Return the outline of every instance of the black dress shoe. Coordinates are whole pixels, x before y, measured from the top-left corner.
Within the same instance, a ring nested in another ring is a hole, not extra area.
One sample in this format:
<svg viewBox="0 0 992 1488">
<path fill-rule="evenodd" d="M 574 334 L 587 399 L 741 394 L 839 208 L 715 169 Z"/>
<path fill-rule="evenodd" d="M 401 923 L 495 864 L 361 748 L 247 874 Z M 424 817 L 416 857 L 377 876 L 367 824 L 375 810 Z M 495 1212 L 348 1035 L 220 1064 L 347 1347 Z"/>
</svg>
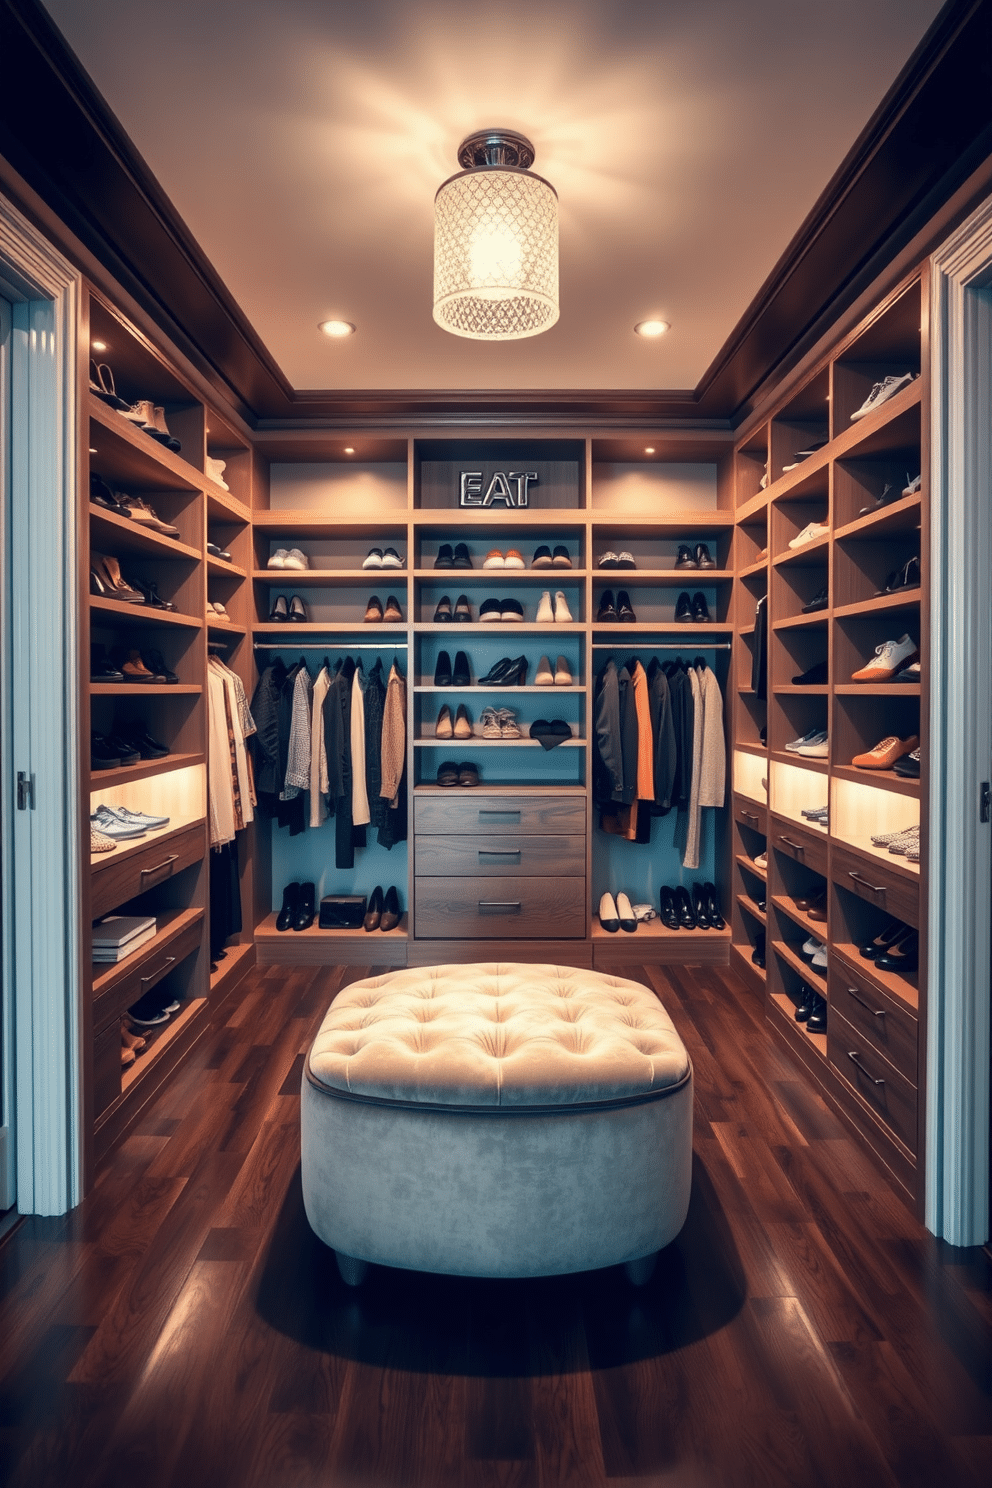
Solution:
<svg viewBox="0 0 992 1488">
<path fill-rule="evenodd" d="M 681 929 L 693 930 L 697 929 L 697 923 L 688 891 L 680 885 L 674 891 L 675 906 Z"/>
<path fill-rule="evenodd" d="M 456 599 L 454 611 L 452 617 L 453 622 L 458 623 L 466 623 L 471 622 L 472 616 L 469 601 L 467 596 L 463 594 Z"/>
<path fill-rule="evenodd" d="M 434 677 L 434 686 L 439 687 L 448 687 L 452 685 L 452 670 L 450 656 L 446 651 L 441 651 L 438 656 Z"/>
<path fill-rule="evenodd" d="M 140 753 L 130 741 L 118 735 L 111 735 L 106 738 L 106 742 L 112 753 L 117 755 L 122 766 L 139 764 L 141 757 Z"/>
<path fill-rule="evenodd" d="M 601 596 L 597 616 L 597 623 L 617 623 L 618 617 L 612 590 L 605 590 Z"/>
<path fill-rule="evenodd" d="M 702 592 L 696 592 L 693 596 L 691 601 L 692 613 L 692 619 L 694 623 L 709 623 L 710 617 L 705 596 Z"/>
<path fill-rule="evenodd" d="M 527 657 L 521 656 L 515 659 L 503 658 L 495 664 L 485 676 L 479 679 L 479 685 L 507 686 L 516 685 L 524 685 L 528 666 Z"/>
<path fill-rule="evenodd" d="M 122 731 L 129 742 L 139 752 L 140 758 L 147 760 L 166 758 L 170 752 L 168 747 L 155 739 L 150 735 L 143 722 L 139 721 L 126 726 Z"/>
<path fill-rule="evenodd" d="M 919 747 L 907 755 L 895 761 L 893 768 L 895 774 L 903 778 L 920 779 L 920 751 Z"/>
<path fill-rule="evenodd" d="M 402 913 L 397 890 L 393 885 L 386 890 L 379 927 L 382 932 L 387 932 L 399 927 L 402 917 Z"/>
<path fill-rule="evenodd" d="M 824 661 L 815 664 L 802 673 L 792 678 L 792 685 L 825 685 L 828 681 L 828 663 Z"/>
<path fill-rule="evenodd" d="M 697 543 L 695 551 L 696 566 L 700 569 L 714 569 L 718 566 L 710 554 L 707 543 Z"/>
<path fill-rule="evenodd" d="M 629 595 L 626 591 L 619 591 L 617 595 L 617 618 L 622 623 L 636 623 L 636 615 L 631 605 Z"/>
<path fill-rule="evenodd" d="M 688 591 L 683 591 L 678 594 L 674 619 L 676 623 L 691 623 L 693 619 L 693 610 L 691 597 Z"/>
<path fill-rule="evenodd" d="M 751 958 L 752 963 L 759 968 L 764 969 L 766 962 L 766 939 L 765 932 L 761 931 L 756 936 Z"/>
<path fill-rule="evenodd" d="M 919 944 L 918 932 L 907 926 L 907 933 L 893 941 L 884 953 L 875 958 L 874 964 L 877 969 L 888 971 L 903 975 L 918 970 Z"/>
<path fill-rule="evenodd" d="M 454 550 L 453 569 L 471 569 L 473 566 L 467 545 L 463 542 L 457 544 Z"/>
<path fill-rule="evenodd" d="M 692 903 L 696 926 L 699 930 L 708 930 L 712 927 L 708 916 L 703 884 L 694 884 L 692 890 Z"/>
<path fill-rule="evenodd" d="M 676 570 L 692 569 L 696 569 L 698 565 L 692 549 L 688 544 L 679 544 L 676 562 L 674 566 Z"/>
<path fill-rule="evenodd" d="M 467 654 L 463 651 L 458 651 L 455 658 L 454 667 L 451 674 L 452 684 L 457 687 L 466 687 L 471 685 L 471 674 Z"/>
<path fill-rule="evenodd" d="M 294 594 L 290 601 L 288 617 L 289 621 L 295 623 L 306 623 L 308 618 L 305 606 L 300 596 Z"/>
<path fill-rule="evenodd" d="M 298 902 L 295 911 L 292 927 L 294 931 L 304 931 L 312 925 L 316 911 L 316 890 L 314 882 L 305 882 L 299 885 L 300 890 Z"/>
<path fill-rule="evenodd" d="M 269 618 L 270 622 L 288 622 L 288 601 L 286 595 L 278 595 L 275 600 L 269 612 Z"/>
<path fill-rule="evenodd" d="M 799 1000 L 794 1012 L 794 1019 L 798 1022 L 806 1022 L 815 1010 L 819 998 L 817 993 L 805 983 L 800 983 Z"/>
<path fill-rule="evenodd" d="M 159 595 L 156 581 L 145 581 L 137 578 L 132 581 L 133 587 L 143 594 L 146 603 L 149 607 L 169 611 L 176 611 L 177 606 L 173 603 L 164 599 Z"/>
<path fill-rule="evenodd" d="M 897 920 L 892 920 L 872 939 L 859 947 L 859 955 L 863 958 L 873 961 L 880 955 L 886 952 L 891 944 L 906 933 L 907 929 L 904 923 Z"/>
<path fill-rule="evenodd" d="M 808 603 L 802 606 L 802 613 L 807 614 L 814 613 L 827 607 L 828 603 L 828 588 L 825 584 Z"/>
<path fill-rule="evenodd" d="M 301 885 L 297 882 L 293 882 L 284 887 L 282 906 L 276 918 L 276 930 L 281 932 L 289 930 L 293 924 L 299 906 Z"/>
<path fill-rule="evenodd" d="M 91 738 L 91 770 L 101 770 L 118 768 L 122 762 L 120 756 L 114 753 L 109 741 L 97 733 L 92 733 Z"/>
<path fill-rule="evenodd" d="M 920 561 L 918 557 L 913 557 L 908 562 L 888 576 L 884 587 L 876 592 L 875 597 L 897 592 L 904 588 L 915 588 L 920 586 L 921 578 Z"/>
<path fill-rule="evenodd" d="M 376 885 L 368 901 L 367 910 L 363 922 L 363 930 L 370 933 L 379 929 L 383 906 L 383 889 Z"/>
<path fill-rule="evenodd" d="M 827 1033 L 827 1018 L 828 1006 L 824 997 L 817 995 L 815 1005 L 806 1020 L 806 1028 L 809 1033 Z"/>
<path fill-rule="evenodd" d="M 451 569 L 453 566 L 453 554 L 452 545 L 446 543 L 441 545 L 433 566 L 435 570 L 442 569 Z"/>
<path fill-rule="evenodd" d="M 451 623 L 452 619 L 452 613 L 450 596 L 444 594 L 439 601 L 436 607 L 433 618 L 433 623 Z"/>
<path fill-rule="evenodd" d="M 159 649 L 143 647 L 141 651 L 141 658 L 148 669 L 170 685 L 177 685 L 179 681 L 178 674 L 167 666 Z"/>
<path fill-rule="evenodd" d="M 722 931 L 725 927 L 725 921 L 720 911 L 718 894 L 714 884 L 707 882 L 703 886 L 707 915 L 713 928 Z"/>
<path fill-rule="evenodd" d="M 124 674 L 112 661 L 94 651 L 91 657 L 90 681 L 95 682 L 107 682 L 120 683 L 124 681 Z"/>
<path fill-rule="evenodd" d="M 676 932 L 679 928 L 679 920 L 675 905 L 674 893 L 670 887 L 661 887 L 659 897 L 659 915 L 664 927 Z"/>
</svg>

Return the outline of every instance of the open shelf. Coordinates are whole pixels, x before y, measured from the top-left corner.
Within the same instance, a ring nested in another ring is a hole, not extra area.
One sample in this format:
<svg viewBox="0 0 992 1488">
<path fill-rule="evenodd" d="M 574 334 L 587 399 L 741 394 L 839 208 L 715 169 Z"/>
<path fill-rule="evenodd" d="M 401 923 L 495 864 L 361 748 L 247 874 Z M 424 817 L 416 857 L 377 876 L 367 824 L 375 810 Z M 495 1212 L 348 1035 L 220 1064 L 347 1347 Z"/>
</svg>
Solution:
<svg viewBox="0 0 992 1488">
<path fill-rule="evenodd" d="M 109 511 L 91 502 L 89 508 L 92 544 L 98 551 L 110 550 L 116 557 L 121 552 L 136 553 L 152 557 L 176 558 L 198 561 L 202 556 L 199 550 L 165 534 L 158 533 L 144 525 Z"/>
<path fill-rule="evenodd" d="M 136 764 L 108 770 L 90 770 L 90 789 L 96 790 L 151 778 L 190 766 L 201 765 L 207 761 L 204 753 L 178 753 L 154 760 L 143 760 Z"/>
<path fill-rule="evenodd" d="M 281 932 L 276 929 L 277 911 L 273 911 L 255 927 L 255 943 L 274 942 L 310 941 L 325 944 L 331 949 L 336 944 L 355 942 L 368 947 L 370 961 L 374 963 L 376 943 L 387 941 L 406 941 L 408 937 L 408 915 L 404 912 L 400 925 L 389 931 L 366 932 L 360 927 L 356 929 L 321 929 L 316 921 L 307 929 L 299 932 L 292 930 Z"/>
<path fill-rule="evenodd" d="M 149 606 L 123 602 L 90 595 L 90 610 L 107 618 L 119 618 L 144 628 L 162 626 L 195 630 L 201 629 L 203 622 L 192 615 L 171 612 Z"/>
<path fill-rule="evenodd" d="M 783 940 L 773 940 L 769 946 L 785 961 L 800 978 L 826 999 L 827 993 L 827 979 L 794 951 Z"/>
<path fill-rule="evenodd" d="M 136 952 L 116 964 L 93 963 L 92 995 L 95 1000 L 111 990 L 117 983 L 130 977 L 137 962 L 153 958 L 179 937 L 188 927 L 201 921 L 205 912 L 201 907 L 161 912 L 157 916 L 157 932 L 152 938 L 142 943 Z"/>
<path fill-rule="evenodd" d="M 736 894 L 736 900 L 739 905 L 758 922 L 764 927 L 767 923 L 767 912 L 760 909 L 757 903 L 749 896 L 743 893 Z"/>
<path fill-rule="evenodd" d="M 146 1048 L 139 1053 L 134 1063 L 121 1072 L 121 1094 L 123 1098 L 150 1073 L 175 1040 L 207 1011 L 207 998 L 197 998 L 184 1003 L 179 1011 L 172 1016 L 167 1024 L 141 1031 L 141 1036 L 146 1039 Z"/>
<path fill-rule="evenodd" d="M 802 1040 L 809 1046 L 826 1062 L 827 1058 L 827 1034 L 808 1033 L 804 1024 L 795 1020 L 795 1005 L 787 995 L 780 993 L 771 993 L 769 1001 L 781 1016 L 782 1021 L 786 1022 L 796 1037 Z"/>
</svg>

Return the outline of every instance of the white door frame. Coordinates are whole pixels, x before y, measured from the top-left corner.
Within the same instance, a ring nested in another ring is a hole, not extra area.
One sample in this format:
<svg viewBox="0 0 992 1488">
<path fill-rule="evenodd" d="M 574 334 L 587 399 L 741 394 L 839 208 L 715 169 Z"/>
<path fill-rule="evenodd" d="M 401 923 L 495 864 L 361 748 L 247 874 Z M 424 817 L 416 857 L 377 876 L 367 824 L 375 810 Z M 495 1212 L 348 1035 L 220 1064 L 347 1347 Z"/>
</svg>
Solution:
<svg viewBox="0 0 992 1488">
<path fill-rule="evenodd" d="M 9 487 L 4 513 L 4 593 L 6 644 L 0 705 L 0 851 L 2 855 L 2 970 L 13 1011 L 13 1039 L 16 1202 L 20 1213 L 61 1214 L 80 1201 L 82 1184 L 79 883 L 77 525 L 76 476 L 76 337 L 81 276 L 16 209 L 0 197 L 0 277 L 21 297 L 14 302 L 10 362 L 11 400 Z M 17 774 L 22 773 L 31 787 L 18 810 Z"/>
<path fill-rule="evenodd" d="M 980 820 L 980 785 L 992 779 L 992 421 L 992 202 L 990 198 L 931 258 L 932 391 L 931 586 L 930 832 L 928 998 L 926 1223 L 933 1233 L 957 1246 L 981 1245 L 989 1238 L 990 910 L 992 903 L 992 824 Z"/>
</svg>

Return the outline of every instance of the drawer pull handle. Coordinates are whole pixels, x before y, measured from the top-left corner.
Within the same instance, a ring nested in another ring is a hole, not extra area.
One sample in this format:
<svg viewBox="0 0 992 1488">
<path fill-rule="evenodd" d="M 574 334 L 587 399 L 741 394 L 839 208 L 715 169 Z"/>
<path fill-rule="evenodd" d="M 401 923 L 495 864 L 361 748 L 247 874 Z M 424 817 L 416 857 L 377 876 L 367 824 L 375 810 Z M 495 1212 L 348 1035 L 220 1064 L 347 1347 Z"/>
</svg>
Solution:
<svg viewBox="0 0 992 1488">
<path fill-rule="evenodd" d="M 797 853 L 804 855 L 806 850 L 804 844 L 798 843 L 783 835 L 779 839 L 781 843 L 787 846 Z"/>
<path fill-rule="evenodd" d="M 515 857 L 520 858 L 522 849 L 478 849 L 478 856 L 480 860 L 490 857 Z"/>
<path fill-rule="evenodd" d="M 877 1078 L 871 1075 L 869 1070 L 858 1059 L 856 1051 L 848 1051 L 848 1057 L 855 1065 L 875 1086 L 885 1085 L 885 1080 L 881 1078 Z"/>
<path fill-rule="evenodd" d="M 176 956 L 168 956 L 160 968 L 156 972 L 144 977 L 140 978 L 141 984 L 151 982 L 162 976 L 168 967 L 175 962 Z"/>
<path fill-rule="evenodd" d="M 761 819 L 758 814 L 749 812 L 741 809 L 740 814 L 743 819 L 757 822 Z"/>
<path fill-rule="evenodd" d="M 489 821 L 504 823 L 521 822 L 521 809 L 483 809 L 479 808 L 478 815 L 480 822 Z"/>
<path fill-rule="evenodd" d="M 849 871 L 849 876 L 852 880 L 866 888 L 872 893 L 877 895 L 886 893 L 886 886 L 874 886 L 855 871 Z"/>
<path fill-rule="evenodd" d="M 885 1010 L 880 1010 L 872 1009 L 871 1006 L 858 996 L 856 989 L 849 987 L 846 990 L 851 998 L 868 1011 L 876 1018 L 885 1018 Z"/>
<path fill-rule="evenodd" d="M 489 910 L 508 913 L 519 913 L 522 907 L 521 901 L 478 901 L 478 906 L 480 913 Z"/>
<path fill-rule="evenodd" d="M 140 876 L 149 876 L 157 873 L 168 867 L 178 859 L 179 854 L 173 854 L 154 867 L 140 870 Z"/>
</svg>

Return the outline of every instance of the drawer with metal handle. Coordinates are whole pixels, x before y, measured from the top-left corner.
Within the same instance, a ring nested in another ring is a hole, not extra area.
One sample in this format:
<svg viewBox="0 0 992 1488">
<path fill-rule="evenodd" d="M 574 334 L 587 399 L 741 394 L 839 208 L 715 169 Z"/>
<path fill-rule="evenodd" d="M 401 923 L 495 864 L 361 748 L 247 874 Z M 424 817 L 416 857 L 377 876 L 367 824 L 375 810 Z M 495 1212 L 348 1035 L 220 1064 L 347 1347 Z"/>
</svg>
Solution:
<svg viewBox="0 0 992 1488">
<path fill-rule="evenodd" d="M 439 795 L 415 796 L 414 821 L 416 834 L 565 834 L 569 835 L 586 834 L 586 804 L 584 796 L 526 795 L 486 796 L 473 789 Z"/>
<path fill-rule="evenodd" d="M 586 935 L 586 881 L 584 877 L 528 877 L 517 874 L 510 876 L 416 877 L 415 882 L 415 930 L 419 939 L 579 939 Z"/>
<path fill-rule="evenodd" d="M 828 1058 L 844 1082 L 853 1089 L 909 1151 L 915 1154 L 917 1147 L 917 1088 L 887 1060 L 859 1030 L 845 1020 L 831 1001 L 828 1024 Z"/>
<path fill-rule="evenodd" d="M 914 927 L 919 927 L 919 880 L 917 875 L 910 876 L 905 870 L 901 873 L 885 862 L 844 848 L 834 843 L 832 859 L 832 872 L 834 880 L 839 886 L 857 895 L 875 907 Z"/>
<path fill-rule="evenodd" d="M 201 821 L 175 831 L 158 834 L 141 847 L 129 849 L 118 858 L 116 854 L 108 854 L 92 867 L 91 916 L 95 919 L 163 882 L 203 858 L 206 850 L 205 822 Z"/>
<path fill-rule="evenodd" d="M 767 808 L 756 802 L 752 802 L 746 798 L 735 796 L 734 801 L 733 813 L 736 820 L 752 830 L 763 834 L 767 833 L 767 823 L 768 815 Z"/>
<path fill-rule="evenodd" d="M 832 953 L 830 962 L 829 997 L 831 1010 L 835 1009 L 860 1033 L 914 1086 L 918 1086 L 918 1022 L 911 1012 L 870 980 L 870 963 L 866 962 L 867 973 L 863 975 L 851 967 L 843 957 Z"/>
<path fill-rule="evenodd" d="M 417 876 L 449 876 L 453 874 L 483 874 L 491 876 L 522 875 L 529 876 L 555 874 L 585 876 L 585 836 L 502 835 L 485 833 L 469 835 L 417 835 L 415 843 L 415 872 Z"/>
<path fill-rule="evenodd" d="M 770 846 L 816 873 L 826 877 L 828 853 L 826 838 L 791 823 L 787 826 L 778 818 L 773 818 L 770 827 Z"/>
</svg>

